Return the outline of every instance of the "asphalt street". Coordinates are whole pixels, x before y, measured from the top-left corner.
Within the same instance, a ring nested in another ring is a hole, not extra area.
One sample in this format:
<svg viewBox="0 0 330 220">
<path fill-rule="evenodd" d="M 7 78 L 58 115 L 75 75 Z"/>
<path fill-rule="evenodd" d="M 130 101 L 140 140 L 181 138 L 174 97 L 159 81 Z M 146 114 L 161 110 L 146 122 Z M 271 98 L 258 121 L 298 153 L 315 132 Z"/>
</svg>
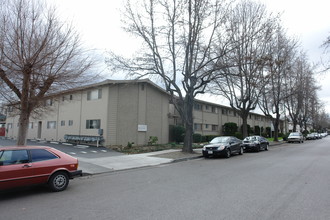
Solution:
<svg viewBox="0 0 330 220">
<path fill-rule="evenodd" d="M 329 173 L 330 161 L 330 137 L 320 140 L 306 141 L 302 144 L 285 144 L 257 153 L 246 153 L 241 156 L 234 156 L 228 159 L 221 158 L 199 159 L 167 164 L 145 168 L 106 173 L 100 175 L 88 176 L 73 180 L 66 191 L 58 193 L 51 193 L 45 188 L 36 188 L 0 194 L 0 219 L 69 219 L 73 220 L 85 219 L 199 219 L 259 220 L 296 219 L 330 219 L 330 177 Z"/>
</svg>

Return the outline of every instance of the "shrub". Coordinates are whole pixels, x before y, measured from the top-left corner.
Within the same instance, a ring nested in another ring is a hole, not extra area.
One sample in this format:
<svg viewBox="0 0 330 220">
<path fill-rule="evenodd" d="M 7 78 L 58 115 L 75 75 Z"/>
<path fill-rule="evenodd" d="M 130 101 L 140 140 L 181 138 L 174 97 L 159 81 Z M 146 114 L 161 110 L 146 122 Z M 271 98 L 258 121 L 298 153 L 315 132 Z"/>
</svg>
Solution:
<svg viewBox="0 0 330 220">
<path fill-rule="evenodd" d="M 150 136 L 149 138 L 149 142 L 148 143 L 152 145 L 157 144 L 158 140 L 158 137 L 156 136 Z"/>
<path fill-rule="evenodd" d="M 209 142 L 214 138 L 220 136 L 218 135 L 206 135 L 205 137 L 205 141 L 203 142 Z"/>
<path fill-rule="evenodd" d="M 231 136 L 235 134 L 235 132 L 239 131 L 238 130 L 238 127 L 236 123 L 230 122 L 226 123 L 223 126 L 223 131 L 224 135 L 228 135 Z"/>
<path fill-rule="evenodd" d="M 202 141 L 202 135 L 197 133 L 193 134 L 193 142 L 196 143 L 201 143 Z"/>
<path fill-rule="evenodd" d="M 173 140 L 174 141 L 177 143 L 183 142 L 184 139 L 185 129 L 183 126 L 173 126 L 172 129 L 172 133 L 171 131 Z"/>
<path fill-rule="evenodd" d="M 242 140 L 243 138 L 243 136 L 241 132 L 235 132 L 234 136 L 239 139 Z"/>
</svg>

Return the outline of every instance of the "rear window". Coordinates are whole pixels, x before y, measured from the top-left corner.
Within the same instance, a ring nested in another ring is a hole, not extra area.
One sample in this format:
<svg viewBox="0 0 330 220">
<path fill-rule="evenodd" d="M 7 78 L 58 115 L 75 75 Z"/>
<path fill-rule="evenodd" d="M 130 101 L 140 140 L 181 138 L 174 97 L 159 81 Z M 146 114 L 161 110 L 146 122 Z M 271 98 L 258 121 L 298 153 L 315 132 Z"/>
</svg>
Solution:
<svg viewBox="0 0 330 220">
<path fill-rule="evenodd" d="M 44 149 L 31 149 L 30 152 L 32 162 L 35 162 L 48 160 L 57 159 L 58 157 L 50 152 Z"/>
</svg>

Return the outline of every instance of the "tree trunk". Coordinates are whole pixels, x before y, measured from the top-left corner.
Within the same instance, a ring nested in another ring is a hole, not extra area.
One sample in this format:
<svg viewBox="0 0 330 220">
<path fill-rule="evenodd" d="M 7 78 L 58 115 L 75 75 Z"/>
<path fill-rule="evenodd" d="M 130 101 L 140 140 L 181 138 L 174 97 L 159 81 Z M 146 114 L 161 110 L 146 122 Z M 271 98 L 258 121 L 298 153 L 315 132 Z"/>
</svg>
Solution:
<svg viewBox="0 0 330 220">
<path fill-rule="evenodd" d="M 17 141 L 17 145 L 20 146 L 25 146 L 26 144 L 26 139 L 28 130 L 29 120 L 29 113 L 27 112 L 21 112 L 19 119 L 19 125 Z"/>
<path fill-rule="evenodd" d="M 185 128 L 185 132 L 184 145 L 182 149 L 183 153 L 184 152 L 192 153 L 193 151 L 192 147 L 193 141 L 193 113 L 194 99 L 192 95 L 187 94 L 185 98 L 184 104 L 184 108 L 185 116 L 183 117 L 185 121 L 184 122 Z"/>
<path fill-rule="evenodd" d="M 248 114 L 244 114 L 244 112 L 241 116 L 242 120 L 242 132 L 243 138 L 247 137 L 248 135 L 248 129 L 247 122 Z"/>
<path fill-rule="evenodd" d="M 276 114 L 276 117 L 273 122 L 274 130 L 274 141 L 278 141 L 278 134 L 279 120 L 280 115 L 278 114 Z"/>
<path fill-rule="evenodd" d="M 31 65 L 29 63 L 24 66 L 23 73 L 23 79 L 22 90 L 20 100 L 20 108 L 19 127 L 18 131 L 17 144 L 18 146 L 22 146 L 26 145 L 26 140 L 28 129 L 29 119 L 31 111 L 31 109 L 29 103 L 29 98 L 30 80 L 32 69 L 31 70 Z"/>
</svg>

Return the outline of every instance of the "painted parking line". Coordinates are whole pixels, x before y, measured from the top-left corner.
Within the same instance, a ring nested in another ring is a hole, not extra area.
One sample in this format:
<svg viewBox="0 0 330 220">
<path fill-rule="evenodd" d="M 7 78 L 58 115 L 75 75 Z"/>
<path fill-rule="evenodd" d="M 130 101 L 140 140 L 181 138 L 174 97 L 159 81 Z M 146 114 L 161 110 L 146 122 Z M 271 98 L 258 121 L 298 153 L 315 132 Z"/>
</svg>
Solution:
<svg viewBox="0 0 330 220">
<path fill-rule="evenodd" d="M 99 152 L 93 150 L 89 152 L 95 153 L 97 153 Z"/>
<path fill-rule="evenodd" d="M 107 152 L 109 151 L 105 150 L 101 150 L 101 151 L 106 153 Z"/>
<path fill-rule="evenodd" d="M 89 146 L 83 145 L 77 145 L 73 147 L 76 147 L 74 148 L 84 149 L 89 148 Z"/>
<path fill-rule="evenodd" d="M 80 153 L 86 154 L 88 153 L 84 151 L 80 151 Z"/>
<path fill-rule="evenodd" d="M 75 155 L 77 153 L 73 152 L 67 152 L 70 154 Z"/>
</svg>

